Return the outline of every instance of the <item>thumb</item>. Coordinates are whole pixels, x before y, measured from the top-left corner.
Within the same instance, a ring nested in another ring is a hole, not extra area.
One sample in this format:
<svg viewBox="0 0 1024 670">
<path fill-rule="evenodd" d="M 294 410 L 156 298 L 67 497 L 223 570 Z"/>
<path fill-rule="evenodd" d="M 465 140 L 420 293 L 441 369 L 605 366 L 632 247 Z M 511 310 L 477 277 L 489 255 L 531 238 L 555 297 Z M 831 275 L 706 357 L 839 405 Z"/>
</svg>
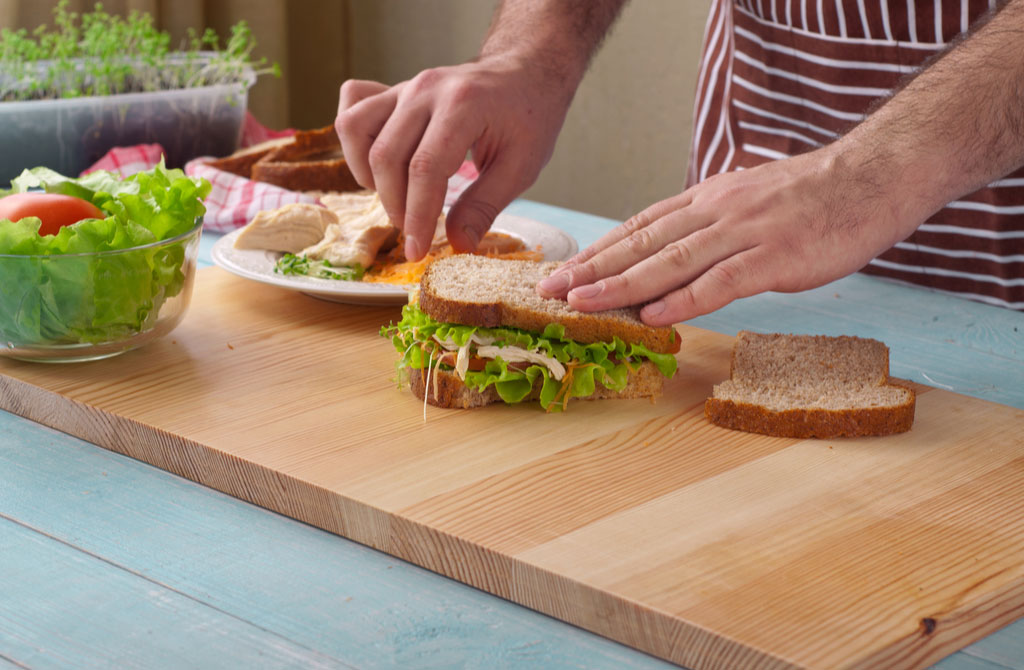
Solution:
<svg viewBox="0 0 1024 670">
<path fill-rule="evenodd" d="M 464 191 L 450 209 L 446 221 L 446 230 L 449 241 L 456 252 L 473 252 L 498 215 L 502 210 L 525 189 L 518 186 L 517 171 L 510 161 L 495 161 Z"/>
</svg>

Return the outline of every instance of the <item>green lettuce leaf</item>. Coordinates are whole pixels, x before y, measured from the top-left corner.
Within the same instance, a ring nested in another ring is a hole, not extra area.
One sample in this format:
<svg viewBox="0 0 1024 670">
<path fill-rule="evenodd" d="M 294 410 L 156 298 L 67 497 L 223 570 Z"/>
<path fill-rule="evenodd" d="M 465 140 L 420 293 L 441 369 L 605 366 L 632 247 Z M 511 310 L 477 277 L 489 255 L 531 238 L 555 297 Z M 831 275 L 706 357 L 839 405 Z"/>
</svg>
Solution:
<svg viewBox="0 0 1024 670">
<path fill-rule="evenodd" d="M 69 258 L 63 255 L 123 250 L 175 238 L 195 228 L 206 211 L 202 201 L 210 192 L 210 183 L 186 176 L 181 170 L 169 170 L 162 164 L 124 179 L 102 170 L 78 179 L 66 177 L 44 167 L 24 171 L 0 196 L 37 190 L 74 196 L 90 201 L 107 215 L 104 219 L 88 219 L 60 229 L 56 235 L 38 235 L 39 218 L 29 217 L 16 222 L 0 219 L 0 254 L 9 256 L 0 259 L 0 338 L 3 342 L 65 344 L 113 341 L 151 328 L 164 301 L 182 291 L 185 279 L 183 268 L 187 240 L 156 248 L 139 249 L 120 254 L 94 255 Z"/>
<path fill-rule="evenodd" d="M 537 380 L 541 378 L 540 403 L 547 411 L 560 411 L 569 398 L 590 396 L 599 385 L 614 391 L 620 391 L 627 386 L 629 370 L 646 360 L 652 361 L 663 375 L 670 378 L 676 373 L 677 361 L 673 355 L 656 353 L 641 344 L 627 344 L 617 337 L 611 342 L 579 343 L 564 337 L 564 326 L 550 323 L 540 335 L 516 328 L 485 328 L 436 322 L 413 303 L 403 306 L 402 319 L 381 329 L 381 335 L 390 338 L 401 357 L 395 364 L 400 373 L 404 368 L 423 369 L 428 363 L 427 351 L 437 346 L 433 339 L 451 340 L 460 347 L 466 344 L 474 333 L 481 337 L 494 338 L 496 346 L 517 346 L 528 350 L 544 352 L 565 365 L 573 363 L 572 379 L 566 394 L 562 392 L 563 383 L 553 378 L 546 366 L 531 365 L 522 370 L 511 368 L 500 356 L 485 363 L 483 370 L 467 371 L 465 381 L 466 386 L 481 391 L 493 385 L 501 399 L 510 404 L 521 402 L 530 394 Z M 438 365 L 436 358 L 430 359 L 430 365 Z"/>
</svg>

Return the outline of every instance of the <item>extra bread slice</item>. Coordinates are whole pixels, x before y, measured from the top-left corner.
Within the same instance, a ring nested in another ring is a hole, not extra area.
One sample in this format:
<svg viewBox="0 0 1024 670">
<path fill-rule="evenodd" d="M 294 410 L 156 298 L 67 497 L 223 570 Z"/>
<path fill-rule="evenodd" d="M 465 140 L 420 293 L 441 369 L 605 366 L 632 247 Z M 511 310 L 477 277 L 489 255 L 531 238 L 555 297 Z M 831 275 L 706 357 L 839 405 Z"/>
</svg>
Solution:
<svg viewBox="0 0 1024 670">
<path fill-rule="evenodd" d="M 265 157 L 272 151 L 295 141 L 290 137 L 272 139 L 237 151 L 227 156 L 209 161 L 207 164 L 217 169 L 232 173 L 247 178 L 251 178 L 252 168 L 254 164 Z"/>
<path fill-rule="evenodd" d="M 272 184 L 295 191 L 342 192 L 358 190 L 362 188 L 355 180 L 342 153 L 340 141 L 332 125 L 323 128 L 296 133 L 293 142 L 276 148 L 252 165 L 251 179 Z"/>
<path fill-rule="evenodd" d="M 502 401 L 494 387 L 489 385 L 483 392 L 467 387 L 454 372 L 435 369 L 431 370 L 429 384 L 427 378 L 427 370 L 406 368 L 412 393 L 419 399 L 423 400 L 425 390 L 429 390 L 426 401 L 433 406 L 448 409 L 471 409 Z M 573 398 L 570 402 L 578 400 L 656 398 L 662 394 L 664 378 L 652 362 L 646 361 L 629 374 L 627 386 L 620 392 L 610 391 L 597 382 L 594 394 L 581 398 Z M 523 402 L 539 399 L 541 382 L 538 378 L 532 392 Z"/>
<path fill-rule="evenodd" d="M 211 166 L 243 177 L 276 185 L 286 189 L 304 192 L 322 192 L 327 193 L 356 191 L 362 188 L 356 181 L 343 156 L 339 140 L 333 126 L 326 126 L 318 129 L 297 131 L 292 137 L 273 139 L 236 152 L 228 156 L 209 161 Z"/>
<path fill-rule="evenodd" d="M 565 301 L 543 298 L 536 293 L 536 284 L 558 267 L 559 263 L 508 260 L 465 254 L 440 258 L 431 264 L 422 277 L 419 294 L 419 308 L 439 322 L 485 327 L 509 326 L 540 333 L 549 323 L 557 322 L 565 326 L 565 337 L 584 343 L 611 340 L 616 336 L 628 343 L 641 343 L 658 353 L 678 351 L 675 330 L 670 327 L 653 328 L 640 321 L 638 307 L 587 313 L 574 310 Z"/>
<path fill-rule="evenodd" d="M 915 394 L 912 389 L 894 382 L 889 378 L 889 352 L 885 344 L 876 340 L 845 336 L 837 337 L 755 333 L 743 331 L 738 334 L 732 356 L 730 379 L 714 387 L 713 394 L 705 403 L 705 415 L 712 423 L 729 428 L 774 436 L 802 438 L 823 438 L 888 435 L 908 431 L 914 420 Z"/>
</svg>

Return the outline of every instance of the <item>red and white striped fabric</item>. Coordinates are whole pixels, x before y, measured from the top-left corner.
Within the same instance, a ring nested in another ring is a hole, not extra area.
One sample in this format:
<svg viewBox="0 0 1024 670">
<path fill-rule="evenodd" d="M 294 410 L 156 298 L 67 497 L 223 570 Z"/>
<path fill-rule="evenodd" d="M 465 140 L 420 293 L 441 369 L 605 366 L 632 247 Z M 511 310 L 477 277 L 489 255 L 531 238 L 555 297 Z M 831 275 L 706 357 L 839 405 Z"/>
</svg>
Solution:
<svg viewBox="0 0 1024 670">
<path fill-rule="evenodd" d="M 204 229 L 224 233 L 230 232 L 246 224 L 261 210 L 273 209 L 287 204 L 300 202 L 317 203 L 318 198 L 265 183 L 251 180 L 213 168 L 201 158 L 189 162 L 184 169 L 187 174 L 207 179 L 213 187 L 205 202 L 207 211 L 204 217 Z M 446 208 L 451 206 L 459 196 L 477 177 L 478 173 L 473 163 L 467 160 L 449 180 L 445 203 Z"/>
<path fill-rule="evenodd" d="M 903 75 L 915 69 L 993 7 L 994 0 L 715 0 L 707 23 L 695 107 L 694 147 L 687 177 L 691 184 L 717 173 L 741 169 L 805 152 L 830 142 L 861 119 L 872 102 L 888 94 Z M 862 271 L 1024 311 L 1024 173 L 1022 169 L 952 203 L 931 217 L 909 238 L 870 262 Z"/>
<path fill-rule="evenodd" d="M 159 144 L 144 144 L 126 147 L 116 147 L 110 150 L 94 164 L 82 172 L 81 176 L 100 170 L 116 173 L 122 177 L 126 177 L 142 171 L 150 169 L 157 164 L 164 153 L 163 147 Z"/>
<path fill-rule="evenodd" d="M 184 169 L 187 175 L 208 179 L 212 186 L 211 192 L 204 202 L 207 209 L 204 219 L 204 230 L 221 233 L 230 232 L 246 224 L 261 210 L 276 208 L 286 204 L 299 202 L 318 203 L 317 198 L 262 182 L 253 181 L 209 166 L 206 158 L 198 158 L 187 163 Z M 159 143 L 113 148 L 96 163 L 81 174 L 101 169 L 127 176 L 154 167 L 164 152 Z M 467 187 L 480 175 L 471 161 L 466 161 L 449 180 L 444 207 L 450 207 Z M 251 146 L 266 140 L 294 134 L 294 130 L 276 131 L 268 129 L 247 114 L 242 133 L 241 147 Z"/>
</svg>

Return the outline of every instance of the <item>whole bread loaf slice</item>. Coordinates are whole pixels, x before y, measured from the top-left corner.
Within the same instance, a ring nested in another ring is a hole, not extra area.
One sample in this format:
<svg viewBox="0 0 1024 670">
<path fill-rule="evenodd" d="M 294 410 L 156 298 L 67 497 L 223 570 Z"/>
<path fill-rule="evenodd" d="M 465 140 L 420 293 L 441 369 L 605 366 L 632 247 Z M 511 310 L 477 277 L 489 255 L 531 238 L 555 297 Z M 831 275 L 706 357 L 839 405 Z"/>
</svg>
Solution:
<svg viewBox="0 0 1024 670">
<path fill-rule="evenodd" d="M 253 165 L 273 151 L 294 141 L 291 137 L 273 139 L 239 150 L 227 156 L 208 161 L 207 164 L 217 169 L 229 172 L 247 178 L 251 178 Z"/>
<path fill-rule="evenodd" d="M 423 400 L 424 392 L 428 392 L 427 402 L 434 406 L 447 409 L 469 409 L 502 402 L 494 386 L 490 386 L 481 391 L 467 387 L 457 375 L 450 371 L 435 369 L 431 370 L 428 381 L 426 369 L 405 368 L 409 379 L 410 390 L 418 399 Z M 619 392 L 610 390 L 597 383 L 595 387 L 595 392 L 589 396 L 573 398 L 573 402 L 579 400 L 656 398 L 661 396 L 665 378 L 651 361 L 645 361 L 629 373 L 628 382 L 625 388 Z M 523 402 L 539 399 L 541 384 L 539 378 L 530 395 Z"/>
<path fill-rule="evenodd" d="M 822 438 L 889 435 L 910 430 L 914 418 L 915 394 L 912 389 L 894 382 L 889 376 L 889 352 L 884 343 L 871 339 L 846 336 L 837 337 L 756 333 L 741 330 L 733 348 L 730 379 L 714 387 L 713 394 L 705 403 L 705 415 L 711 422 L 728 428 L 781 437 Z"/>
<path fill-rule="evenodd" d="M 640 320 L 638 307 L 588 313 L 576 311 L 563 300 L 543 298 L 536 293 L 536 284 L 558 267 L 559 263 L 509 260 L 466 254 L 460 254 L 439 259 L 428 267 L 421 280 L 419 295 L 419 308 L 437 321 L 482 327 L 513 327 L 540 333 L 550 323 L 561 323 L 565 328 L 565 337 L 583 343 L 613 340 L 616 336 L 628 343 L 642 343 L 657 354 L 678 351 L 677 334 L 672 327 L 650 327 Z"/>
<path fill-rule="evenodd" d="M 273 184 L 290 190 L 317 193 L 331 193 L 357 191 L 361 189 L 351 172 L 342 153 L 340 141 L 332 124 L 331 125 L 311 130 L 299 130 L 293 136 L 274 139 L 237 151 L 229 156 L 209 161 L 210 166 L 250 179 Z"/>
</svg>

